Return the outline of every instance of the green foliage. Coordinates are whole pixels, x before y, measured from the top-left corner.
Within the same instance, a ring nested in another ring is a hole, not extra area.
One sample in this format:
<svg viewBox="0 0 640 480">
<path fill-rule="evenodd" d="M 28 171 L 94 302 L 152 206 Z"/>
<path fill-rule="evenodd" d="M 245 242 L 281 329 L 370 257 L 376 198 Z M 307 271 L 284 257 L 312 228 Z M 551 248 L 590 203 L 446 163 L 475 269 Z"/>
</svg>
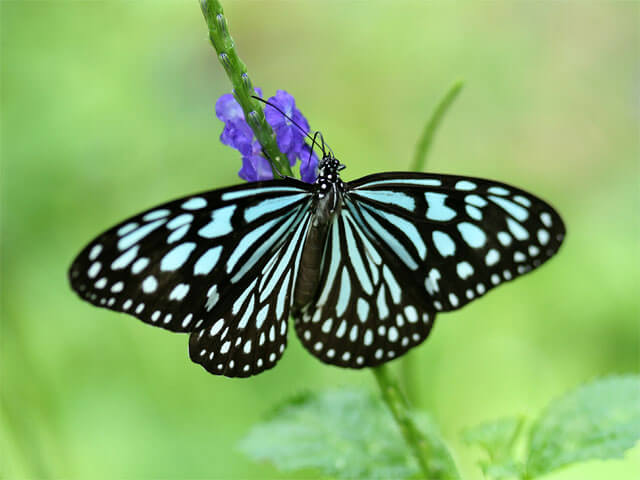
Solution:
<svg viewBox="0 0 640 480">
<path fill-rule="evenodd" d="M 241 444 L 241 449 L 254 460 L 271 462 L 283 471 L 293 471 L 305 469 L 319 470 L 322 474 L 339 478 L 407 478 L 416 476 L 419 470 L 386 406 L 376 397 L 367 392 L 358 390 L 334 390 L 318 394 L 307 394 L 295 397 L 291 403 L 286 403 L 277 408 L 266 421 L 255 426 Z M 436 428 L 427 417 L 416 418 L 424 435 L 432 446 L 433 461 L 448 478 L 457 478 L 454 464 Z"/>
<path fill-rule="evenodd" d="M 628 375 L 611 377 L 592 382 L 577 389 L 552 402 L 530 428 L 526 464 L 518 460 L 514 448 L 522 429 L 523 420 L 515 418 L 508 418 L 486 423 L 465 431 L 463 435 L 466 443 L 480 445 L 487 453 L 489 460 L 479 462 L 485 477 L 494 479 L 511 478 L 536 478 L 568 465 L 587 460 L 621 458 L 640 438 L 640 376 Z"/>
<path fill-rule="evenodd" d="M 484 449 L 490 460 L 479 462 L 486 477 L 499 479 L 512 477 L 520 475 L 523 469 L 522 464 L 514 460 L 514 446 L 524 423 L 522 418 L 511 417 L 484 423 L 478 426 L 465 430 L 463 437 L 468 444 L 477 445 Z"/>
<path fill-rule="evenodd" d="M 533 425 L 530 434 L 527 473 L 529 477 L 537 477 L 569 464 L 587 460 L 621 458 L 640 438 L 640 376 L 629 375 L 608 378 L 592 382 L 573 391 L 553 402 Z"/>
</svg>

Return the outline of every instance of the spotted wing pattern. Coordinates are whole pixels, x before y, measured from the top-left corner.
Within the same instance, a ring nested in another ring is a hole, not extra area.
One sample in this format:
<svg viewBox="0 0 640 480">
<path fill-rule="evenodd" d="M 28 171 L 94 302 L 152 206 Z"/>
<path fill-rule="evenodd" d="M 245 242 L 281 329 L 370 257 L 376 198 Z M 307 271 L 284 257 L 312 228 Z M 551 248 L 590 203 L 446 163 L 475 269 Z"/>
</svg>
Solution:
<svg viewBox="0 0 640 480">
<path fill-rule="evenodd" d="M 247 279 L 239 293 L 232 296 L 234 302 L 227 302 L 224 309 L 217 309 L 217 316 L 209 316 L 207 322 L 198 330 L 191 334 L 189 347 L 192 361 L 200 364 L 211 373 L 234 377 L 244 377 L 256 374 L 273 367 L 281 357 L 286 347 L 289 313 L 304 240 L 309 227 L 311 214 L 305 210 L 293 224 L 293 233 L 287 235 L 287 240 L 265 261 L 261 262 L 259 267 L 255 268 L 251 277 Z"/>
<path fill-rule="evenodd" d="M 394 252 L 396 263 L 409 270 L 405 282 L 412 282 L 439 312 L 454 310 L 483 295 L 491 289 L 537 268 L 557 252 L 565 236 L 565 228 L 560 217 L 552 207 L 535 196 L 509 185 L 481 179 L 456 176 L 402 173 L 386 173 L 363 178 L 349 184 L 346 203 L 359 213 L 363 226 L 385 249 Z"/>
<path fill-rule="evenodd" d="M 397 357 L 423 341 L 427 336 L 433 324 L 435 312 L 424 295 L 417 295 L 415 289 L 405 287 L 407 269 L 399 263 L 386 246 L 379 243 L 363 226 L 353 208 L 347 208 L 342 210 L 331 225 L 325 250 L 318 294 L 314 302 L 294 314 L 296 332 L 305 347 L 324 362 L 346 367 L 359 368 L 378 365 Z"/>
<path fill-rule="evenodd" d="M 274 294 L 274 285 L 281 286 L 287 277 L 295 277 L 294 260 L 277 263 L 291 251 L 301 250 L 292 243 L 310 217 L 311 185 L 291 179 L 257 183 L 202 193 L 170 202 L 139 214 L 106 231 L 83 249 L 71 266 L 69 276 L 72 287 L 82 298 L 97 306 L 133 315 L 147 323 L 177 332 L 195 332 L 190 347 L 192 358 L 210 371 L 231 376 L 247 376 L 273 366 L 282 353 L 286 339 L 286 326 L 280 321 L 288 315 L 290 288 L 280 288 Z M 210 353 L 213 344 L 225 350 L 216 361 L 199 354 L 203 349 Z M 235 358 L 238 350 L 244 353 L 245 362 Z M 231 337 L 244 331 L 243 342 Z M 267 343 L 261 343 L 259 334 L 264 332 Z M 270 332 L 277 325 L 278 338 Z M 209 337 L 199 333 L 208 328 Z M 249 336 L 256 340 L 247 344 Z"/>
<path fill-rule="evenodd" d="M 348 184 L 343 200 L 342 210 L 332 226 L 325 252 L 317 301 L 296 313 L 296 331 L 309 351 L 325 362 L 355 368 L 375 365 L 396 357 L 423 341 L 429 334 L 436 312 L 454 310 L 481 296 L 498 285 L 531 271 L 556 253 L 566 233 L 562 221 L 553 208 L 541 200 L 519 189 L 503 184 L 480 179 L 455 176 L 402 173 L 385 173 L 362 178 Z"/>
</svg>

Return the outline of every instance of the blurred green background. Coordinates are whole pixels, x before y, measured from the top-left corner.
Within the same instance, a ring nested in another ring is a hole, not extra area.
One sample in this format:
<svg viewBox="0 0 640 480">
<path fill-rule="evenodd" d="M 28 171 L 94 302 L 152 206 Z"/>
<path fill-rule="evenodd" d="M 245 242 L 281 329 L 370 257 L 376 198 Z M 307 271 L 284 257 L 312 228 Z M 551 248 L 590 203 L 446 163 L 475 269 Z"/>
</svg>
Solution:
<svg viewBox="0 0 640 480">
<path fill-rule="evenodd" d="M 429 171 L 489 177 L 518 185 L 548 199 L 564 216 L 569 234 L 560 255 L 541 270 L 460 311 L 440 316 L 429 340 L 413 353 L 420 404 L 436 418 L 466 478 L 479 479 L 478 453 L 461 443 L 460 429 L 508 414 L 536 414 L 554 397 L 592 377 L 638 370 L 639 310 L 639 44 L 638 4 L 633 2 L 491 3 L 227 1 L 225 5 L 233 37 L 254 81 L 268 97 L 281 88 L 292 93 L 313 127 L 321 130 L 347 168 L 347 180 L 378 171 L 408 168 L 416 141 L 433 106 L 454 80 L 463 78 L 467 84 L 438 132 L 428 163 Z M 238 183 L 239 156 L 217 140 L 222 127 L 212 111 L 216 99 L 231 88 L 209 44 L 198 3 L 194 1 L 36 2 L 2 1 L 2 134 L 1 449 L 3 478 L 282 478 L 271 466 L 252 464 L 237 449 L 238 440 L 276 403 L 297 392 L 353 384 L 375 389 L 371 374 L 325 366 L 303 351 L 292 333 L 289 348 L 277 368 L 245 381 L 214 377 L 188 360 L 186 336 L 174 335 L 80 301 L 67 286 L 66 269 L 80 248 L 103 229 L 142 209 L 191 192 Z M 591 462 L 549 475 L 548 479 L 632 479 L 640 473 L 640 446 L 619 461 Z"/>
</svg>

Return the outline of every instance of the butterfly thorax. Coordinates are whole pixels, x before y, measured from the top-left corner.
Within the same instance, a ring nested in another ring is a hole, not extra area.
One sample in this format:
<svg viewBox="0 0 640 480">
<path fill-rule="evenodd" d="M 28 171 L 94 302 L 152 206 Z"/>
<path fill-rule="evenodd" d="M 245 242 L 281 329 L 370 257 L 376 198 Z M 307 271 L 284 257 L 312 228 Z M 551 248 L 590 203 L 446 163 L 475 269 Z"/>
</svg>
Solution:
<svg viewBox="0 0 640 480">
<path fill-rule="evenodd" d="M 295 287 L 293 307 L 294 311 L 299 310 L 313 301 L 318 288 L 322 259 L 324 253 L 323 248 L 332 220 L 340 213 L 344 186 L 339 173 L 344 167 L 335 157 L 324 157 L 320 164 L 318 176 L 314 186 L 311 224 L 306 237 L 302 253 L 300 268 Z"/>
<path fill-rule="evenodd" d="M 340 212 L 344 184 L 341 179 L 339 172 L 345 167 L 338 160 L 332 157 L 326 157 L 320 162 L 318 177 L 314 184 L 313 212 L 314 216 L 312 224 L 319 226 L 324 225 L 328 226 L 332 218 Z"/>
</svg>

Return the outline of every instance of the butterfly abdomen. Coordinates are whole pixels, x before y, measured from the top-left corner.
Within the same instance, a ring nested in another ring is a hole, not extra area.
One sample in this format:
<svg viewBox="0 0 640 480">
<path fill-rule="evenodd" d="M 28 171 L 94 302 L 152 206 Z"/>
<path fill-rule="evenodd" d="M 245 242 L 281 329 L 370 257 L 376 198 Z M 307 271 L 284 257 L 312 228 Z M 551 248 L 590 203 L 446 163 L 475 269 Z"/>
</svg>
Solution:
<svg viewBox="0 0 640 480">
<path fill-rule="evenodd" d="M 302 252 L 299 271 L 294 290 L 294 298 L 292 306 L 293 313 L 297 312 L 314 300 L 318 288 L 322 265 L 322 261 L 324 254 L 324 248 L 332 216 L 324 217 L 315 215 L 309 228 Z"/>
</svg>

